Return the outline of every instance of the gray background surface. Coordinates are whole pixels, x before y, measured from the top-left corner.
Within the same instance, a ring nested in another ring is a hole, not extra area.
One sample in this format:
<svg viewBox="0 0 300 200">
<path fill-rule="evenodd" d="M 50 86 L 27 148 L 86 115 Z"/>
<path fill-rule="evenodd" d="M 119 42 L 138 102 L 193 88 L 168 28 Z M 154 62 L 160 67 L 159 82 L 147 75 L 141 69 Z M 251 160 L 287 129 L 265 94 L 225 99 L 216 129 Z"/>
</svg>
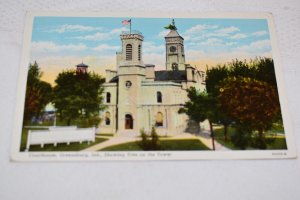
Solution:
<svg viewBox="0 0 300 200">
<path fill-rule="evenodd" d="M 14 112 L 16 101 L 16 91 L 24 25 L 25 11 L 83 11 L 87 12 L 96 11 L 110 11 L 114 12 L 123 11 L 196 12 L 212 11 L 217 12 L 272 12 L 274 16 L 278 39 L 288 102 L 296 141 L 298 154 L 300 149 L 299 133 L 300 129 L 300 108 L 299 104 L 300 74 L 299 54 L 300 50 L 300 1 L 294 0 L 230 0 L 207 0 L 203 1 L 189 0 L 184 1 L 176 0 L 132 0 L 120 1 L 105 0 L 101 1 L 91 0 L 35 0 L 13 0 L 9 1 L 0 0 L 0 140 L 0 200 L 7 200 L 70 199 L 74 200 L 81 199 L 163 199 L 249 199 L 296 200 L 300 199 L 300 159 L 286 160 L 256 160 L 176 161 L 102 162 L 28 163 L 10 163 L 9 158 L 14 122 Z"/>
</svg>

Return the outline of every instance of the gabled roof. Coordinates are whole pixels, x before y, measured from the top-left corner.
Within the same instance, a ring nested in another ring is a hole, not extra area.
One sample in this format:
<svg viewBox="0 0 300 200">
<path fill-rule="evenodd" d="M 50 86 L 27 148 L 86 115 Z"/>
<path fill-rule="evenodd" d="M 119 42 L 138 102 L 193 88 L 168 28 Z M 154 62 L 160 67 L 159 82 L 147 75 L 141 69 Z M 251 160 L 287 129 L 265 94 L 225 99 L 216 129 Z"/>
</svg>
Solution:
<svg viewBox="0 0 300 200">
<path fill-rule="evenodd" d="M 166 70 L 162 71 L 155 71 L 155 81 L 169 81 L 180 82 L 185 81 L 187 80 L 186 75 L 186 71 L 184 70 L 179 70 L 169 71 Z"/>
<path fill-rule="evenodd" d="M 166 38 L 179 37 L 183 39 L 178 33 L 176 30 L 172 30 L 164 37 Z"/>
</svg>

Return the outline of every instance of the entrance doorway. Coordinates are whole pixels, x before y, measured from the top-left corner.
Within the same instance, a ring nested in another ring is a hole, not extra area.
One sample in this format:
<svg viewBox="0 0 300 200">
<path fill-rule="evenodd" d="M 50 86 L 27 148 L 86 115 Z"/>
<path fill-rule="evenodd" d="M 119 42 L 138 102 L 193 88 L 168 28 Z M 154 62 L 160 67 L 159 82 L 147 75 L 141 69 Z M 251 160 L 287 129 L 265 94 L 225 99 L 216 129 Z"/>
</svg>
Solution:
<svg viewBox="0 0 300 200">
<path fill-rule="evenodd" d="M 131 115 L 130 114 L 126 114 L 125 117 L 125 129 L 133 129 L 133 119 Z"/>
</svg>

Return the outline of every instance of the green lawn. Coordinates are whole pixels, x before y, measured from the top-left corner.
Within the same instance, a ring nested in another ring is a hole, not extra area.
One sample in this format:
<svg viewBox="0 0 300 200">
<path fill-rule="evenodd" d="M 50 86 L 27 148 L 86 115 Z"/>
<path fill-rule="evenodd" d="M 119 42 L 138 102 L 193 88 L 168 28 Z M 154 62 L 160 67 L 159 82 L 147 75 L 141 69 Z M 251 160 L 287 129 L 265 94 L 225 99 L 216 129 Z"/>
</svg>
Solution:
<svg viewBox="0 0 300 200">
<path fill-rule="evenodd" d="M 196 139 L 187 139 L 185 140 L 162 140 L 161 139 L 160 144 L 162 148 L 161 150 L 167 151 L 171 151 L 190 150 L 209 150 L 205 145 L 198 140 Z M 126 143 L 118 145 L 111 146 L 100 150 L 101 151 L 143 151 L 143 149 L 139 146 L 139 142 L 128 142 L 130 143 Z"/>
<path fill-rule="evenodd" d="M 108 137 L 112 136 L 111 137 L 115 135 L 112 133 L 99 133 L 96 135 L 101 137 L 102 136 L 110 136 Z"/>
<path fill-rule="evenodd" d="M 280 137 L 272 136 L 275 134 L 271 134 L 276 131 L 274 130 L 273 129 L 267 132 L 266 133 L 266 138 L 268 142 L 267 144 L 267 148 L 268 150 L 272 150 L 287 149 L 287 147 L 285 137 Z M 215 135 L 215 139 L 221 144 L 233 150 L 241 150 L 233 144 L 230 139 L 233 134 L 234 134 L 236 128 L 230 127 L 228 129 L 228 139 L 225 143 L 224 136 L 224 128 L 221 128 L 214 130 Z M 249 150 L 254 149 L 253 147 L 249 146 L 248 149 Z M 284 129 L 279 129 L 281 130 L 283 130 Z M 277 132 L 278 130 L 278 129 L 276 130 Z"/>
<path fill-rule="evenodd" d="M 237 150 L 239 150 L 239 148 L 235 147 L 235 145 L 230 141 L 230 137 L 231 137 L 235 130 L 234 128 L 230 127 L 228 127 L 228 131 L 227 136 L 228 134 L 228 139 L 229 140 L 225 141 L 224 136 L 224 128 L 219 128 L 214 130 L 215 137 L 216 141 L 217 141 L 224 146 L 230 149 Z"/>
<path fill-rule="evenodd" d="M 70 145 L 68 145 L 65 143 L 59 143 L 55 148 L 53 144 L 48 144 L 44 145 L 44 148 L 41 148 L 40 145 L 31 145 L 29 151 L 79 151 L 89 147 L 96 144 L 106 141 L 108 139 L 102 138 L 96 138 L 95 142 L 90 142 L 90 144 L 89 144 L 86 142 L 81 143 L 81 144 L 78 142 L 70 143 Z M 26 148 L 27 137 L 28 133 L 28 129 L 24 128 L 23 127 L 22 133 L 21 146 L 20 151 L 24 151 Z M 47 130 L 45 129 L 39 129 L 40 130 Z M 34 130 L 38 130 L 38 129 L 34 129 Z"/>
</svg>

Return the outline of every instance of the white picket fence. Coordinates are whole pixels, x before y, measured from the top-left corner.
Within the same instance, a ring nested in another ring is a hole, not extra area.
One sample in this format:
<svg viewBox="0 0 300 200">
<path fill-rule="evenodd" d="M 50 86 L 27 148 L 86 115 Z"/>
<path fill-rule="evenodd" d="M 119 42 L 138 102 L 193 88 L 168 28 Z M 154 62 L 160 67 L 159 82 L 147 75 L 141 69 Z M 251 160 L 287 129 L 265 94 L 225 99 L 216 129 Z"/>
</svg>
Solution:
<svg viewBox="0 0 300 200">
<path fill-rule="evenodd" d="M 32 145 L 39 145 L 43 148 L 45 144 L 54 144 L 55 147 L 58 143 L 67 143 L 68 145 L 72 142 L 79 142 L 81 143 L 85 141 L 90 142 L 95 142 L 96 132 L 95 126 L 94 128 L 87 128 L 77 129 L 77 127 L 71 127 L 52 127 L 51 129 L 47 130 L 29 130 L 27 140 L 26 150 L 28 151 L 31 144 Z"/>
</svg>

